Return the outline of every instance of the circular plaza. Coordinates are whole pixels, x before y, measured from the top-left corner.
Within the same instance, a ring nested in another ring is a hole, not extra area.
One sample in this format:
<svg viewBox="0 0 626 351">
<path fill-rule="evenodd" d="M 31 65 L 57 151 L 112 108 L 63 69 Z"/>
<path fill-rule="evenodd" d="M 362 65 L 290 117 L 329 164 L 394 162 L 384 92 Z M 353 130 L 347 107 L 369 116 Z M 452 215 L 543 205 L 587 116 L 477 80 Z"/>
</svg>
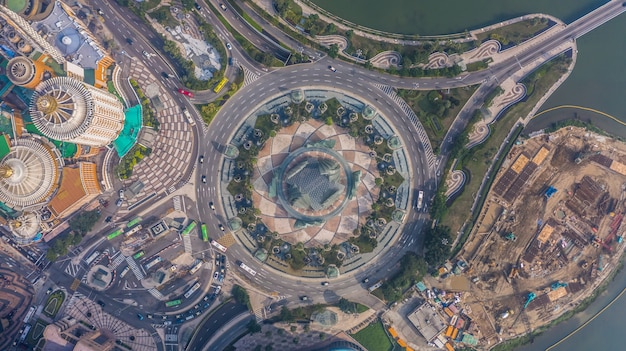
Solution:
<svg viewBox="0 0 626 351">
<path fill-rule="evenodd" d="M 266 102 L 248 116 L 235 132 L 226 150 L 221 178 L 228 180 L 222 199 L 230 228 L 244 246 L 258 259 L 289 273 L 299 274 L 304 270 L 330 276 L 340 273 L 341 267 L 368 254 L 368 260 L 377 253 L 378 242 L 400 232 L 408 201 L 410 180 L 408 160 L 400 139 L 395 132 L 393 126 L 368 103 L 338 92 L 322 90 L 294 90 Z"/>
</svg>

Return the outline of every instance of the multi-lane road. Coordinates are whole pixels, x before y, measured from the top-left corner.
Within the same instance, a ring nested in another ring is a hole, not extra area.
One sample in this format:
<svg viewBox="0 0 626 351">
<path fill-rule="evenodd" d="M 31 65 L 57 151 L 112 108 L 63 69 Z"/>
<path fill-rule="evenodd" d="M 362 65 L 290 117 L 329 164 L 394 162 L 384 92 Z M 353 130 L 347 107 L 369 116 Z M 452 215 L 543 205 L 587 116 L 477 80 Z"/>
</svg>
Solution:
<svg viewBox="0 0 626 351">
<path fill-rule="evenodd" d="M 624 2 L 612 1 L 569 25 L 565 29 L 529 46 L 515 57 L 482 71 L 467 73 L 458 78 L 402 78 L 364 69 L 358 66 L 327 58 L 305 65 L 291 66 L 274 70 L 264 69 L 254 62 L 239 48 L 234 39 L 202 1 L 200 14 L 213 25 L 220 38 L 234 47 L 227 52 L 242 66 L 260 78 L 243 88 L 224 105 L 205 134 L 196 129 L 199 153 L 205 156 L 205 162 L 198 166 L 197 192 L 201 220 L 209 225 L 212 233 L 221 233 L 217 223 L 227 223 L 219 199 L 219 170 L 222 156 L 219 150 L 229 142 L 231 134 L 255 107 L 272 97 L 290 90 L 314 86 L 331 90 L 340 90 L 370 103 L 394 124 L 410 155 L 416 156 L 411 160 L 412 188 L 423 188 L 432 194 L 435 189 L 436 170 L 427 167 L 423 146 L 415 136 L 415 127 L 409 123 L 396 103 L 378 87 L 382 85 L 400 88 L 426 90 L 450 88 L 484 83 L 473 104 L 479 105 L 483 97 L 502 80 L 565 41 L 573 40 L 625 11 Z M 358 270 L 353 274 L 333 280 L 329 286 L 320 286 L 320 280 L 309 280 L 282 275 L 254 260 L 244 248 L 236 244 L 228 249 L 228 255 L 232 262 L 242 260 L 258 272 L 252 282 L 267 291 L 274 291 L 281 295 L 295 297 L 306 292 L 313 302 L 335 301 L 342 295 L 376 308 L 383 307 L 379 301 L 367 294 L 361 282 L 366 277 L 373 281 L 387 276 L 395 267 L 402 254 L 417 247 L 417 236 L 425 221 L 423 214 L 412 212 L 407 215 L 405 228 L 395 245 L 389 248 L 369 265 Z M 154 49 L 162 47 L 162 40 L 125 8 L 121 8 L 112 0 L 107 0 L 102 8 L 107 25 L 127 55 L 143 61 L 150 71 L 158 78 L 162 72 L 175 74 L 180 70 L 160 52 Z M 194 110 L 190 101 L 174 91 L 182 85 L 175 79 L 161 79 L 161 84 L 168 90 L 179 105 Z M 244 24 L 233 26 L 261 49 L 270 44 Z M 445 155 L 454 137 L 464 129 L 468 115 L 456 120 L 441 152 Z M 53 266 L 50 272 L 51 277 L 58 285 L 69 287 L 74 280 Z M 111 311 L 123 311 L 125 306 L 114 300 L 102 297 Z M 215 98 L 214 92 L 197 92 L 195 102 L 206 102 Z M 149 328 L 149 321 L 140 321 L 132 316 L 127 320 L 132 326 Z M 240 21 L 239 17 L 230 9 L 223 14 L 230 21 Z M 92 290 L 81 285 L 77 290 L 87 296 L 94 294 Z M 208 209 L 208 202 L 214 202 L 218 208 L 215 212 Z M 207 184 L 198 181 L 202 174 L 207 176 Z M 133 38 L 133 45 L 126 44 L 126 38 Z M 331 65 L 337 68 L 335 73 L 326 68 Z M 264 26 L 270 25 L 259 19 L 259 23 Z M 141 53 L 147 50 L 148 58 Z M 212 0 L 214 7 L 218 3 Z"/>
</svg>

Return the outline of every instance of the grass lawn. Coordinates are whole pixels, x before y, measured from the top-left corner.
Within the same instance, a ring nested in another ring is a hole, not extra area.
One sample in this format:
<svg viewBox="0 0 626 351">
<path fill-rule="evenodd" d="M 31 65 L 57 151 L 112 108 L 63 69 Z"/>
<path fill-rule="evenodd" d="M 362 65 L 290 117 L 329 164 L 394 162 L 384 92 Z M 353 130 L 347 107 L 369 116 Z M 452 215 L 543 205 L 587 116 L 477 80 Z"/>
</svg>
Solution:
<svg viewBox="0 0 626 351">
<path fill-rule="evenodd" d="M 565 72 L 570 61 L 562 58 L 555 58 L 530 75 L 523 82 L 531 94 L 526 100 L 511 107 L 501 118 L 498 122 L 491 126 L 492 133 L 486 142 L 475 147 L 470 150 L 458 167 L 462 166 L 470 172 L 471 176 L 462 193 L 452 204 L 448 209 L 444 218 L 443 223 L 451 228 L 452 236 L 456 234 L 469 216 L 474 197 L 477 192 L 484 177 L 500 146 L 510 131 L 515 125 L 518 118 L 526 116 L 539 100 Z"/>
<path fill-rule="evenodd" d="M 433 149 L 437 152 L 440 145 L 444 138 L 447 131 L 453 122 L 458 113 L 478 87 L 478 85 L 473 86 L 440 91 L 439 97 L 433 97 L 433 91 L 403 90 L 398 90 L 398 95 L 404 99 L 415 113 L 424 127 L 429 138 Z M 451 101 L 448 108 L 446 101 Z"/>
<path fill-rule="evenodd" d="M 65 293 L 63 291 L 57 290 L 50 295 L 47 300 L 43 312 L 44 314 L 51 318 L 54 318 L 58 312 L 63 302 L 65 297 Z"/>
<path fill-rule="evenodd" d="M 35 322 L 35 323 L 30 330 L 30 331 L 25 340 L 26 343 L 33 348 L 37 345 L 38 341 L 43 337 L 43 334 L 45 327 L 49 324 L 45 322 L 44 321 L 40 319 Z"/>
<path fill-rule="evenodd" d="M 533 18 L 533 19 L 524 20 L 503 27 L 499 27 L 487 32 L 479 33 L 476 36 L 481 43 L 489 39 L 492 34 L 492 39 L 498 39 L 504 47 L 511 44 L 518 44 L 532 38 L 535 34 L 544 30 L 548 27 L 548 19 Z"/>
<path fill-rule="evenodd" d="M 369 351 L 390 351 L 393 349 L 393 345 L 389 339 L 387 335 L 381 322 L 377 320 L 377 322 L 371 324 L 357 333 L 351 336 L 356 340 L 362 345 Z"/>
</svg>

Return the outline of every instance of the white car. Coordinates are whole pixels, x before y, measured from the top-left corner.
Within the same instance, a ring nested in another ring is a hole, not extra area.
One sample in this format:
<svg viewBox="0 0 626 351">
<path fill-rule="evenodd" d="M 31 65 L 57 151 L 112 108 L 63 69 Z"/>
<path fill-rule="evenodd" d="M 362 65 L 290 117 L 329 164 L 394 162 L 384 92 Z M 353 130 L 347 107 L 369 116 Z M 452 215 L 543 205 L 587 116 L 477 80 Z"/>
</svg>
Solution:
<svg viewBox="0 0 626 351">
<path fill-rule="evenodd" d="M 226 46 L 228 50 L 232 50 L 232 47 L 230 43 L 226 43 Z"/>
<path fill-rule="evenodd" d="M 219 276 L 219 272 L 216 271 L 213 276 L 213 279 L 217 280 Z"/>
<path fill-rule="evenodd" d="M 148 52 L 144 50 L 143 52 L 142 50 L 142 54 L 147 58 L 150 58 L 150 54 Z"/>
<path fill-rule="evenodd" d="M 118 193 L 119 193 L 119 197 L 120 199 L 124 199 L 124 189 L 120 189 Z"/>
</svg>

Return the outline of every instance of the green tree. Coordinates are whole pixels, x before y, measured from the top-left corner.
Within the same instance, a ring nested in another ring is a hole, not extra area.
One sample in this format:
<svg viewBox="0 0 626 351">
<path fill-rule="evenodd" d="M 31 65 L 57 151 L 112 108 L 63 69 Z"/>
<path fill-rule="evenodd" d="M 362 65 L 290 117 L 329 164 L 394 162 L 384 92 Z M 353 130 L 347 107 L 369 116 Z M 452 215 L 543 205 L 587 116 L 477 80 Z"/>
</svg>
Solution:
<svg viewBox="0 0 626 351">
<path fill-rule="evenodd" d="M 342 297 L 338 303 L 338 306 L 342 312 L 347 313 L 355 313 L 356 311 L 356 304 Z"/>
<path fill-rule="evenodd" d="M 80 214 L 73 217 L 69 222 L 69 227 L 73 230 L 77 231 L 80 235 L 84 235 L 88 233 L 94 226 L 100 217 L 97 209 L 92 211 L 85 211 Z"/>
<path fill-rule="evenodd" d="M 151 13 L 150 16 L 154 18 L 157 22 L 161 23 L 165 21 L 168 17 L 169 9 L 168 7 L 161 7 Z"/>
<path fill-rule="evenodd" d="M 437 226 L 433 228 L 429 225 L 425 235 L 424 247 L 425 249 L 425 259 L 431 267 L 437 267 L 444 263 L 449 258 L 450 252 L 450 247 L 452 243 L 452 240 L 449 227 L 443 226 Z"/>
<path fill-rule="evenodd" d="M 248 332 L 251 334 L 253 334 L 261 332 L 261 325 L 256 322 L 257 321 L 253 319 L 249 321 L 246 327 L 247 327 Z"/>
<path fill-rule="evenodd" d="M 246 290 L 242 287 L 238 285 L 234 285 L 231 292 L 232 292 L 233 297 L 238 303 L 249 306 L 250 303 L 249 296 Z"/>
<path fill-rule="evenodd" d="M 189 10 L 193 9 L 193 8 L 195 1 L 196 0 L 181 0 L 182 5 L 184 9 Z"/>
<path fill-rule="evenodd" d="M 335 58 L 337 57 L 339 52 L 339 48 L 337 44 L 332 44 L 329 49 L 329 55 L 331 58 Z"/>
<path fill-rule="evenodd" d="M 283 306 L 280 312 L 279 319 L 280 317 L 280 320 L 285 322 L 292 321 L 295 319 L 291 310 L 284 306 Z M 279 329 L 278 331 L 280 335 L 282 329 Z"/>
</svg>

